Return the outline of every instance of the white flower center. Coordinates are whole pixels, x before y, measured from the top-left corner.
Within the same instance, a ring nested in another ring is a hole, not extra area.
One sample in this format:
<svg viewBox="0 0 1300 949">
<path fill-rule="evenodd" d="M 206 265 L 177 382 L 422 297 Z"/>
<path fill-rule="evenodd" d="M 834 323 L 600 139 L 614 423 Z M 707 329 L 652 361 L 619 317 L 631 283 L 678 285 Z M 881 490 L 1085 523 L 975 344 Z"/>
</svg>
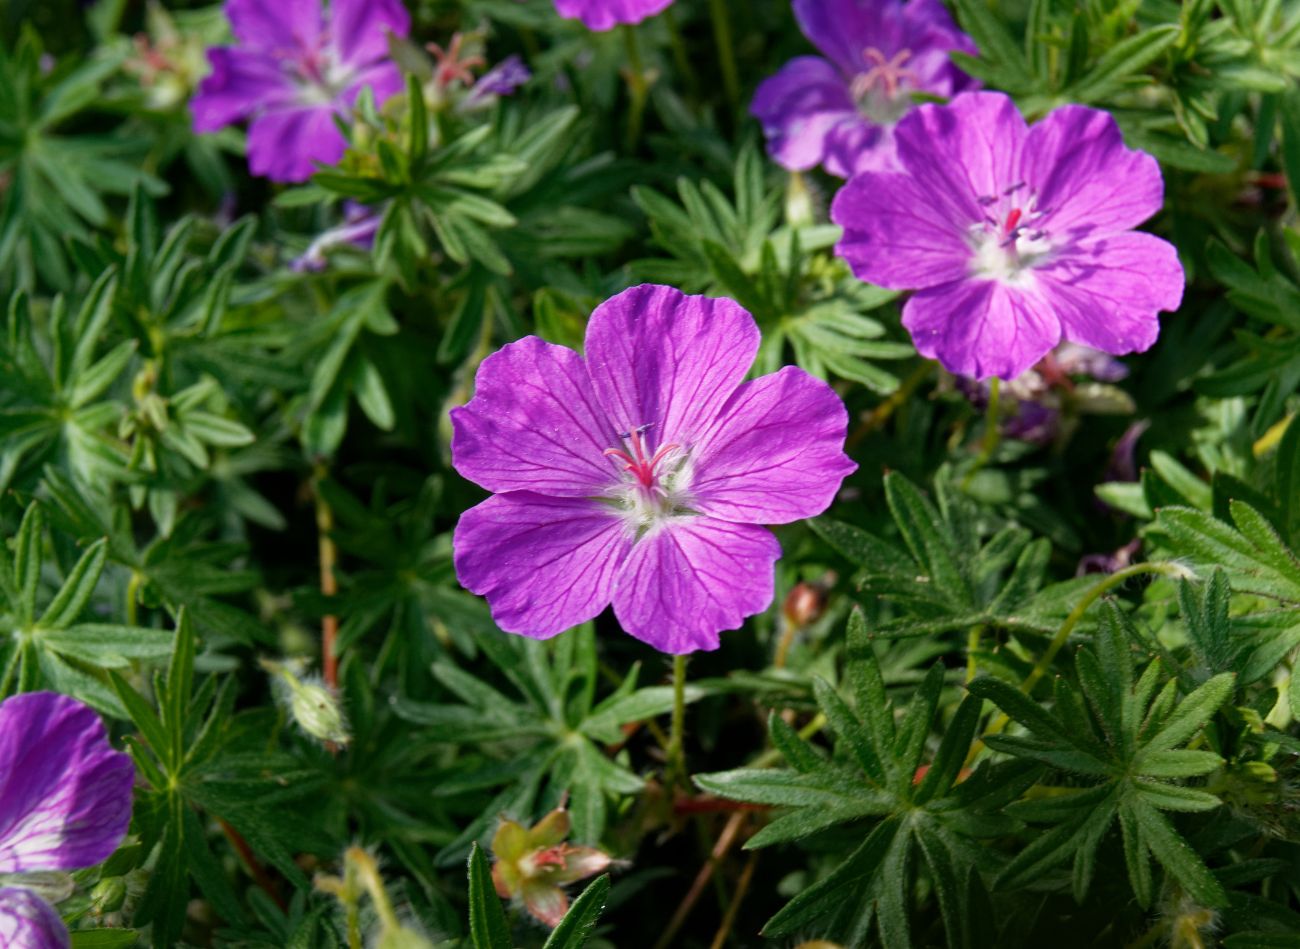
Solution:
<svg viewBox="0 0 1300 949">
<path fill-rule="evenodd" d="M 620 469 L 618 481 L 607 491 L 607 496 L 621 511 L 627 522 L 639 534 L 645 533 L 674 517 L 691 513 L 692 497 L 689 490 L 693 477 L 693 461 L 689 450 L 675 443 L 662 444 L 652 455 L 648 450 L 643 436 L 653 425 L 645 424 L 618 435 L 625 447 L 606 449 L 605 455 L 617 462 Z"/>
<path fill-rule="evenodd" d="M 988 211 L 983 219 L 970 227 L 968 238 L 972 251 L 970 265 L 972 276 L 1015 286 L 1023 286 L 1033 281 L 1030 271 L 1050 257 L 1054 248 L 1049 234 L 1040 225 L 1047 211 L 1037 206 L 1037 196 L 1022 183 L 1007 188 L 999 195 L 980 197 L 980 204 Z"/>
</svg>

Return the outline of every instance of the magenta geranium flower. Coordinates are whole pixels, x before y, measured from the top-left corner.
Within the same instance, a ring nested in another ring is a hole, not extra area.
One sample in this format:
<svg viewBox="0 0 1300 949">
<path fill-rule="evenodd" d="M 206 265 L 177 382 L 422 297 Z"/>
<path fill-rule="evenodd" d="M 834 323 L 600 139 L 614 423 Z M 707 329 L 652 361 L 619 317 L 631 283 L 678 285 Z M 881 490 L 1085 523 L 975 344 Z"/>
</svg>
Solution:
<svg viewBox="0 0 1300 949">
<path fill-rule="evenodd" d="M 100 719 L 90 708 L 73 699 L 46 691 L 15 696 L 0 703 L 0 878 L 0 946 L 28 949 L 65 949 L 71 942 L 57 911 L 34 890 L 23 886 L 23 874 L 47 871 L 74 871 L 100 863 L 112 854 L 126 834 L 130 822 L 134 768 L 128 756 L 111 748 Z"/>
<path fill-rule="evenodd" d="M 804 35 L 826 55 L 797 57 L 759 86 L 750 110 L 764 127 L 772 160 L 794 172 L 822 166 L 830 173 L 844 179 L 861 170 L 897 170 L 892 128 L 912 106 L 916 92 L 946 97 L 977 84 L 949 61 L 952 50 L 975 54 L 974 42 L 957 28 L 940 0 L 794 0 L 794 12 Z"/>
<path fill-rule="evenodd" d="M 831 218 L 846 230 L 837 249 L 859 278 L 887 288 L 917 290 L 904 305 L 903 320 L 920 354 L 938 360 L 951 372 L 976 378 L 1014 379 L 1064 339 L 1115 355 L 1147 350 L 1159 335 L 1158 311 L 1178 309 L 1185 279 L 1174 246 L 1152 235 L 1131 230 L 1162 209 L 1164 184 L 1155 158 L 1126 147 L 1115 121 L 1105 112 L 1074 105 L 1060 107 L 1029 128 L 1008 96 L 998 93 L 965 93 L 946 106 L 922 105 L 901 121 L 895 132 L 902 173 L 866 172 L 854 178 L 835 197 Z"/>
<path fill-rule="evenodd" d="M 584 357 L 532 336 L 508 345 L 482 362 L 472 402 L 453 411 L 453 463 L 460 473 L 496 495 L 463 515 L 454 534 L 454 564 L 463 585 L 488 599 L 498 625 L 510 632 L 543 639 L 596 616 L 609 604 L 626 632 L 668 654 L 718 648 L 720 631 L 734 629 L 770 604 L 779 544 L 764 526 L 818 515 L 831 503 L 843 479 L 857 467 L 843 453 L 848 413 L 830 386 L 795 367 L 744 382 L 761 340 L 752 316 L 731 300 L 689 296 L 662 286 L 642 286 L 624 292 L 596 308 L 587 327 Z"/>
<path fill-rule="evenodd" d="M 621 24 L 634 25 L 661 12 L 670 6 L 674 0 L 555 0 L 556 10 L 562 17 L 579 20 L 589 29 L 595 31 L 607 31 Z"/>
<path fill-rule="evenodd" d="M 327 13 L 319 0 L 226 0 L 225 11 L 240 46 L 210 48 L 208 55 L 212 70 L 191 102 L 195 132 L 210 132 L 249 118 L 248 153 L 251 173 L 277 181 L 298 182 L 311 177 L 316 163 L 335 164 L 343 156 L 348 142 L 335 124 L 335 116 L 347 113 L 364 87 L 370 87 L 378 104 L 403 88 L 402 73 L 388 57 L 388 33 L 406 37 L 410 26 L 409 16 L 399 0 L 331 0 Z"/>
</svg>

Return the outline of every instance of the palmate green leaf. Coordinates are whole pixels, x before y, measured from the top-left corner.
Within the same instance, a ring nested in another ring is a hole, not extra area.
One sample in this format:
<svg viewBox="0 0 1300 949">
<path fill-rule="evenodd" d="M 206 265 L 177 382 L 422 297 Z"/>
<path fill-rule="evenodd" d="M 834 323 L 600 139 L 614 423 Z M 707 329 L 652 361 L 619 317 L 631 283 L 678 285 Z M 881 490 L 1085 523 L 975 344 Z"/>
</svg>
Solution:
<svg viewBox="0 0 1300 949">
<path fill-rule="evenodd" d="M 1133 80 L 1138 74 L 1170 48 L 1180 36 L 1181 30 L 1177 25 L 1170 24 L 1142 30 L 1107 50 L 1091 70 L 1062 94 L 1069 100 L 1084 103 L 1098 102 L 1113 96 Z"/>
<path fill-rule="evenodd" d="M 1024 789 L 1027 770 L 982 767 L 963 782 L 961 771 L 981 716 L 981 700 L 968 696 L 944 731 L 935 755 L 922 775 L 925 748 L 942 715 L 939 706 L 944 680 L 942 665 L 932 666 L 900 717 L 887 699 L 879 666 L 860 611 L 849 622 L 849 650 L 845 676 L 859 707 L 854 710 L 829 683 L 814 679 L 816 699 L 836 740 L 837 754 L 827 759 L 816 752 L 775 715 L 771 718 L 774 743 L 794 766 L 793 771 L 750 768 L 694 776 L 697 786 L 721 797 L 778 808 L 772 820 L 747 842 L 746 847 L 763 847 L 807 837 L 835 828 L 835 840 L 862 841 L 843 863 L 791 901 L 765 927 L 765 934 L 781 937 L 798 929 L 826 932 L 846 901 L 875 906 L 873 913 L 883 944 L 910 946 L 910 921 L 920 908 L 914 902 L 913 874 L 925 872 L 943 893 L 938 898 L 949 945 L 961 945 L 971 926 L 966 890 L 968 878 L 989 855 L 975 840 L 1008 832 L 1015 826 L 997 812 Z"/>
<path fill-rule="evenodd" d="M 1234 591 L 1252 593 L 1300 606 L 1300 562 L 1256 510 L 1243 502 L 1233 502 L 1229 507 L 1236 529 L 1206 513 L 1182 507 L 1162 508 L 1147 532 L 1161 540 L 1175 555 L 1189 560 L 1193 568 L 1209 572 L 1218 567 L 1225 571 Z"/>
<path fill-rule="evenodd" d="M 992 700 L 1012 719 L 1027 728 L 1033 736 L 991 735 L 984 740 L 990 749 L 1043 763 L 1095 783 L 1091 787 L 1058 797 L 1017 805 L 1012 812 L 1026 820 L 1056 825 L 1028 845 L 1002 872 L 1001 883 L 1013 887 L 1026 886 L 1046 870 L 1074 858 L 1074 896 L 1081 901 L 1089 890 L 1102 841 L 1118 817 L 1131 884 L 1139 902 L 1151 903 L 1153 888 L 1148 852 L 1153 853 L 1169 875 L 1217 901 L 1205 905 L 1223 905 L 1222 892 L 1204 886 L 1211 874 L 1200 858 L 1158 811 L 1163 810 L 1195 812 L 1215 810 L 1222 804 L 1209 792 L 1170 783 L 1169 778 L 1201 775 L 1222 765 L 1222 758 L 1211 752 L 1178 748 L 1201 733 L 1235 689 L 1235 677 L 1229 672 L 1213 677 L 1178 702 L 1176 678 L 1157 693 L 1160 662 L 1152 661 L 1135 681 L 1131 648 L 1138 635 L 1129 620 L 1114 605 L 1106 612 L 1093 644 L 1075 659 L 1081 685 L 1090 698 L 1086 707 L 1063 680 L 1056 683 L 1054 713 L 1049 713 L 1020 691 L 992 677 L 977 678 L 969 687 L 973 695 Z"/>
</svg>

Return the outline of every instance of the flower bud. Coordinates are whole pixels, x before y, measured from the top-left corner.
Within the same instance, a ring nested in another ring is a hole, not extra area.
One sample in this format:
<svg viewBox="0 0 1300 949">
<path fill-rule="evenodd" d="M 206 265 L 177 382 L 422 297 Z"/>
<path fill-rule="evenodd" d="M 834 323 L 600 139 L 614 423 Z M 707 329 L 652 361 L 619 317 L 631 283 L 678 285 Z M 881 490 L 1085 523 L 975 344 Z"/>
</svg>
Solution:
<svg viewBox="0 0 1300 949">
<path fill-rule="evenodd" d="M 300 677 L 288 664 L 265 660 L 261 663 L 265 669 L 275 675 L 281 687 L 281 697 L 286 700 L 290 713 L 299 726 L 308 734 L 322 741 L 340 745 L 346 745 L 351 738 L 339 699 L 334 692 L 317 679 Z"/>
<path fill-rule="evenodd" d="M 800 582 L 791 589 L 785 600 L 783 607 L 783 614 L 788 623 L 797 628 L 803 628 L 816 621 L 824 611 L 827 599 L 825 588 L 818 584 Z"/>
<path fill-rule="evenodd" d="M 123 906 L 127 893 L 127 888 L 125 879 L 121 877 L 111 877 L 100 880 L 91 890 L 89 895 L 95 912 L 100 915 L 115 912 Z"/>
</svg>

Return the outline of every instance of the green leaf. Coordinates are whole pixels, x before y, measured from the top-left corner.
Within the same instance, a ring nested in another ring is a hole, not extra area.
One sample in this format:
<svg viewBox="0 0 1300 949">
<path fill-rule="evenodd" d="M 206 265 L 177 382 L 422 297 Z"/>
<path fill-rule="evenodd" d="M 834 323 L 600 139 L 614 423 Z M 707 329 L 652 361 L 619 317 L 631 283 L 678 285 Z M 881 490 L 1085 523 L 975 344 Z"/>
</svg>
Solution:
<svg viewBox="0 0 1300 949">
<path fill-rule="evenodd" d="M 602 875 L 588 885 L 573 903 L 564 917 L 548 938 L 542 949 L 581 949 L 586 943 L 605 906 L 610 886 L 609 875 Z"/>
<path fill-rule="evenodd" d="M 476 842 L 472 845 L 468 861 L 470 939 L 475 949 L 513 949 L 513 943 L 505 916 L 491 879 L 491 870 L 486 858 Z"/>
<path fill-rule="evenodd" d="M 69 574 L 60 590 L 38 621 L 38 625 L 46 630 L 63 628 L 78 617 L 93 593 L 104 567 L 107 557 L 107 539 L 100 538 L 87 549 Z"/>
<path fill-rule="evenodd" d="M 1164 53 L 1180 36 L 1180 27 L 1171 24 L 1143 29 L 1107 50 L 1093 69 L 1063 94 L 1066 99 L 1086 103 L 1095 102 L 1114 95 L 1125 87 L 1130 79 Z"/>
<path fill-rule="evenodd" d="M 1130 810 L 1141 833 L 1142 839 L 1166 871 L 1178 881 L 1192 899 L 1201 905 L 1212 908 L 1228 906 L 1228 895 L 1190 845 L 1156 809 L 1144 803 L 1133 803 Z"/>
</svg>

